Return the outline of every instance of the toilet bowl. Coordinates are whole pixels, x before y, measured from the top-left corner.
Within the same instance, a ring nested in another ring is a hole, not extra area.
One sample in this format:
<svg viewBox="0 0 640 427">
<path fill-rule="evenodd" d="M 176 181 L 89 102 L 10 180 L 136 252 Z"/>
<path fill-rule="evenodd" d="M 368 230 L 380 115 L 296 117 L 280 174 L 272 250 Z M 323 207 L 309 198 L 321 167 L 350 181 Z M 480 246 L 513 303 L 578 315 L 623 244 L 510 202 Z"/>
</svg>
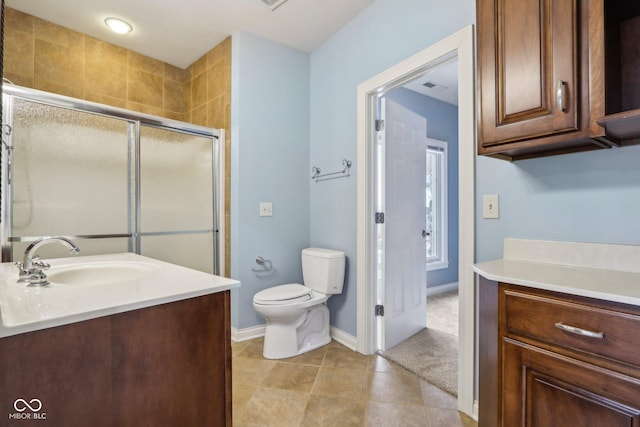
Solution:
<svg viewBox="0 0 640 427">
<path fill-rule="evenodd" d="M 329 310 L 326 303 L 332 294 L 341 293 L 344 279 L 345 257 L 343 252 L 317 248 L 309 248 L 302 251 L 302 264 L 304 285 L 295 283 L 275 286 L 256 293 L 253 299 L 254 308 L 267 322 L 265 332 L 263 354 L 266 359 L 277 359 L 292 357 L 313 350 L 331 342 Z"/>
</svg>

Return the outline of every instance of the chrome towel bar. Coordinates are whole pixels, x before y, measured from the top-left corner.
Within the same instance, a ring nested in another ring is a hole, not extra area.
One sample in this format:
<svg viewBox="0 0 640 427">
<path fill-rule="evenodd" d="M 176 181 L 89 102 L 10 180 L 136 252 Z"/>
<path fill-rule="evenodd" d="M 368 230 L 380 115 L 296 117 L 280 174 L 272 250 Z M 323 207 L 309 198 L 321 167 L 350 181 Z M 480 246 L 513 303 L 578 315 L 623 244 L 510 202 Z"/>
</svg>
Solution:
<svg viewBox="0 0 640 427">
<path fill-rule="evenodd" d="M 342 170 L 334 172 L 329 173 L 321 174 L 321 168 L 314 166 L 312 169 L 313 174 L 310 179 L 316 179 L 316 183 L 320 178 L 336 175 L 349 176 L 349 170 L 352 165 L 352 161 L 345 159 L 343 159 L 342 163 L 344 167 Z M 337 178 L 339 177 L 334 177 Z"/>
</svg>

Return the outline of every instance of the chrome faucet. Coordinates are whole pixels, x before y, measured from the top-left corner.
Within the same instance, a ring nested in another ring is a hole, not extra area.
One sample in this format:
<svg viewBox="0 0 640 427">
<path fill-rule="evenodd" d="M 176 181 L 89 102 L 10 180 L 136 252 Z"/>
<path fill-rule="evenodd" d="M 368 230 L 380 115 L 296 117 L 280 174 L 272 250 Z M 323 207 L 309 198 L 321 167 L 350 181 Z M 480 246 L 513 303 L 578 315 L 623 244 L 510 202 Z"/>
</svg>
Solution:
<svg viewBox="0 0 640 427">
<path fill-rule="evenodd" d="M 50 265 L 39 260 L 39 257 L 34 253 L 37 249 L 49 243 L 58 243 L 68 247 L 72 255 L 77 254 L 80 250 L 70 239 L 63 237 L 45 237 L 31 243 L 26 249 L 24 253 L 24 257 L 22 262 L 15 263 L 20 271 L 18 282 L 24 283 L 28 283 L 28 286 L 44 286 L 49 284 L 47 277 L 42 270 L 48 269 Z"/>
</svg>

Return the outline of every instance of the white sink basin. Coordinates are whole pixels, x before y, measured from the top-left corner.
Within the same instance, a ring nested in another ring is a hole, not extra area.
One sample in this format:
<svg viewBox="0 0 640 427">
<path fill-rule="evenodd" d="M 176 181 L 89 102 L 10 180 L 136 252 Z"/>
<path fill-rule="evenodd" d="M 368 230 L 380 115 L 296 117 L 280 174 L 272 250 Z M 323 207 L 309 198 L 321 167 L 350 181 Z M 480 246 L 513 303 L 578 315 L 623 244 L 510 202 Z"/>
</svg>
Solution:
<svg viewBox="0 0 640 427">
<path fill-rule="evenodd" d="M 50 283 L 57 283 L 69 285 L 97 285 L 124 282 L 128 282 L 141 279 L 149 276 L 159 268 L 150 263 L 130 262 L 98 262 L 54 267 L 45 272 Z"/>
<path fill-rule="evenodd" d="M 0 338 L 101 317 L 210 294 L 239 287 L 238 281 L 201 272 L 132 253 L 82 256 L 47 260 L 51 267 L 45 271 L 49 285 L 36 287 L 17 282 L 19 272 L 13 262 L 0 263 Z"/>
</svg>

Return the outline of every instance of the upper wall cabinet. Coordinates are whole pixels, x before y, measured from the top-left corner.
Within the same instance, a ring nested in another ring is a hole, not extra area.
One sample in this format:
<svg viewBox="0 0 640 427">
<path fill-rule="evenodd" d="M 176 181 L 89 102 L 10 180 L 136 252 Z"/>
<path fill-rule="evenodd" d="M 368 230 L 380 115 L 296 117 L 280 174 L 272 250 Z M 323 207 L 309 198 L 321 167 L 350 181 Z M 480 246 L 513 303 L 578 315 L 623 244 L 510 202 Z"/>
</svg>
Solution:
<svg viewBox="0 0 640 427">
<path fill-rule="evenodd" d="M 634 101 L 622 103 L 618 100 L 624 80 L 620 73 L 629 73 L 635 77 L 640 71 L 640 49 L 637 42 L 640 31 L 640 20 L 634 24 L 627 24 L 631 17 L 638 15 L 636 6 L 626 6 L 627 2 L 596 0 L 477 0 L 478 66 L 480 99 L 479 120 L 479 154 L 504 157 L 512 160 L 622 145 L 628 137 L 610 135 L 606 114 L 619 113 L 628 107 L 637 108 Z M 620 63 L 627 63 L 635 57 L 635 71 L 624 70 L 630 68 Z M 636 97 L 640 102 L 640 86 Z M 605 67 L 610 61 L 615 65 Z"/>
<path fill-rule="evenodd" d="M 605 87 L 606 100 L 604 117 L 597 119 L 597 123 L 605 127 L 606 135 L 612 142 L 622 145 L 640 143 L 640 1 L 607 0 L 604 5 Z"/>
</svg>

